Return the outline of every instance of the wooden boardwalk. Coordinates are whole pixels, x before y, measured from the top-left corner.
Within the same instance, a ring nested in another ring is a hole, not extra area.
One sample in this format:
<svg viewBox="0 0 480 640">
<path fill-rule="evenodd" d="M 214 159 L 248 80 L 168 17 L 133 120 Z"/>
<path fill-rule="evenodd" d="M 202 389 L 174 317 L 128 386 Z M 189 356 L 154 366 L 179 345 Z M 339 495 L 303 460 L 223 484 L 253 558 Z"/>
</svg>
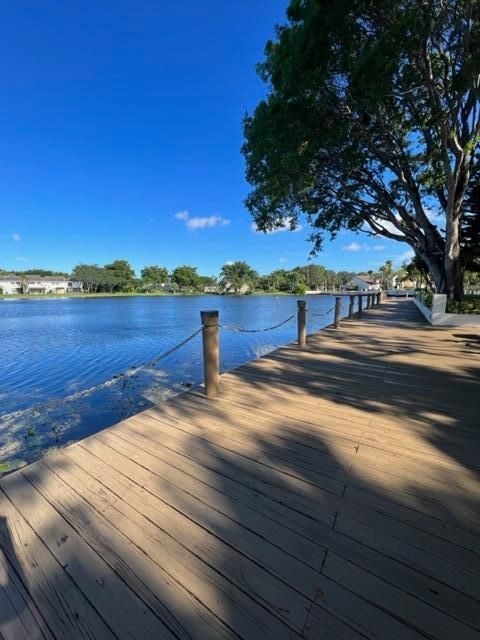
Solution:
<svg viewBox="0 0 480 640">
<path fill-rule="evenodd" d="M 455 640 L 480 638 L 480 424 L 479 417 L 480 341 L 472 330 L 427 327 L 411 301 L 389 301 L 365 313 L 362 320 L 344 321 L 340 330 L 326 329 L 310 337 L 308 350 L 301 352 L 291 344 L 221 377 L 221 398 L 208 401 L 195 390 L 114 426 L 0 480 L 0 636 L 6 640 L 46 638 L 218 639 L 273 640 L 304 638 L 314 640 L 376 638 L 382 640 L 426 638 Z"/>
</svg>

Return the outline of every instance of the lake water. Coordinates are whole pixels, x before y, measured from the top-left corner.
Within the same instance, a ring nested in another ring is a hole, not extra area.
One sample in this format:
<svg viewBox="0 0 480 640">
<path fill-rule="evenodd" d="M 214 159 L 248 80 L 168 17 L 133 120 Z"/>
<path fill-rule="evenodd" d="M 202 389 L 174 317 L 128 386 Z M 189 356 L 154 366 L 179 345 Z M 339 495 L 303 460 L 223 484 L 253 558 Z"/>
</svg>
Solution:
<svg viewBox="0 0 480 640">
<path fill-rule="evenodd" d="M 0 457 L 1 469 L 12 468 L 38 458 L 50 449 L 78 440 L 202 381 L 201 334 L 178 350 L 148 367 L 138 370 L 131 368 L 150 361 L 177 344 L 200 327 L 200 309 L 219 309 L 221 324 L 257 329 L 277 324 L 296 312 L 296 298 L 292 296 L 189 296 L 139 297 L 130 297 L 11 300 L 0 300 Z M 227 371 L 296 339 L 296 317 L 273 331 L 249 334 L 224 329 L 220 331 L 221 369 Z M 308 296 L 309 333 L 332 323 L 333 313 L 323 315 L 334 305 L 334 299 L 326 296 Z"/>
</svg>

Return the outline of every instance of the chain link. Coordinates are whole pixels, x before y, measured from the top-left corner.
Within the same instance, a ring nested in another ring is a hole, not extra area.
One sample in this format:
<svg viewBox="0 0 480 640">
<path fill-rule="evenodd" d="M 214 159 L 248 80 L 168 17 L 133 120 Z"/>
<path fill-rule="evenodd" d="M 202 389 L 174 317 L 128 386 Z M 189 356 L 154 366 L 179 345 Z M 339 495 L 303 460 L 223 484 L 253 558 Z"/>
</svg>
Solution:
<svg viewBox="0 0 480 640">
<path fill-rule="evenodd" d="M 308 311 L 309 315 L 319 317 L 325 317 L 329 315 L 334 309 L 336 307 L 333 307 L 328 310 L 329 311 L 323 312 L 316 312 Z"/>
<path fill-rule="evenodd" d="M 133 366 L 121 373 L 113 376 L 104 382 L 62 398 L 50 400 L 42 404 L 0 416 L 0 420 L 7 420 L 25 415 L 31 412 L 37 412 L 43 409 L 53 408 L 63 403 L 71 402 L 78 399 L 86 397 L 99 390 L 111 387 L 121 381 L 132 377 L 138 374 L 142 370 L 155 367 L 158 362 L 169 356 L 192 340 L 202 331 L 202 326 L 179 343 L 150 360 L 140 365 Z"/>
<path fill-rule="evenodd" d="M 231 331 L 245 333 L 260 333 L 270 331 L 280 327 L 286 324 L 294 318 L 296 314 L 293 314 L 285 320 L 278 324 L 274 325 L 270 327 L 259 329 L 248 329 L 240 327 L 233 325 L 218 325 L 222 328 L 228 331 Z"/>
<path fill-rule="evenodd" d="M 0 420 L 6 420 L 16 418 L 31 412 L 36 412 L 46 408 L 52 408 L 62 403 L 70 402 L 90 395 L 95 392 L 112 386 L 123 380 L 130 378 L 138 374 L 142 370 L 155 367 L 160 361 L 166 358 L 191 341 L 202 332 L 203 327 L 201 327 L 179 343 L 143 364 L 131 367 L 125 371 L 99 384 L 75 393 L 60 399 L 53 399 L 39 405 L 0 416 Z M 257 329 L 252 329 L 244 328 L 234 325 L 229 325 L 219 324 L 218 327 L 228 331 L 251 334 L 272 331 L 285 325 L 295 318 L 295 314 L 293 314 L 281 322 L 269 327 Z M 332 308 L 325 312 L 316 312 L 308 311 L 309 315 L 319 317 L 325 317 L 335 310 L 333 306 Z"/>
</svg>

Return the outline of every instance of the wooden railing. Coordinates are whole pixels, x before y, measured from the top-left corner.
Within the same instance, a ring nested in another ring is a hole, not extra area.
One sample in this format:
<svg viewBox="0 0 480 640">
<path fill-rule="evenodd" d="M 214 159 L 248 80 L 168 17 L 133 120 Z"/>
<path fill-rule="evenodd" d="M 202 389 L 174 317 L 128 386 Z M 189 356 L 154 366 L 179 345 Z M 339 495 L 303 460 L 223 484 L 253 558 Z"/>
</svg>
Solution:
<svg viewBox="0 0 480 640">
<path fill-rule="evenodd" d="M 273 326 L 262 329 L 249 329 L 219 324 L 219 310 L 201 311 L 203 346 L 204 374 L 204 387 L 206 396 L 211 398 L 218 397 L 220 390 L 219 355 L 219 328 L 248 333 L 257 333 L 272 330 L 285 324 L 292 319 L 293 315 L 282 322 Z M 357 317 L 363 317 L 363 298 L 366 302 L 365 310 L 379 306 L 382 301 L 382 292 L 358 292 L 352 293 L 348 292 L 341 295 L 335 296 L 335 306 L 325 313 L 315 315 L 327 316 L 330 312 L 334 311 L 333 327 L 337 330 L 340 326 L 342 318 L 342 297 L 349 297 L 348 319 L 353 319 L 355 315 L 355 298 L 358 297 L 358 308 Z M 297 344 L 300 349 L 305 349 L 307 345 L 307 304 L 305 300 L 297 300 Z"/>
</svg>

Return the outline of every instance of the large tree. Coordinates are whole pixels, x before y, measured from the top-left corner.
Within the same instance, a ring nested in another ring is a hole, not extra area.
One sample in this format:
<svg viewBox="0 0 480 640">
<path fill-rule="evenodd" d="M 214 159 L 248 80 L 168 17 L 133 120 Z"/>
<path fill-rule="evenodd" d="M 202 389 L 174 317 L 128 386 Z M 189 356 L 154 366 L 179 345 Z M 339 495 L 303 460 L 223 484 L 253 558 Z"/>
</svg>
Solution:
<svg viewBox="0 0 480 640">
<path fill-rule="evenodd" d="M 234 261 L 236 262 L 227 263 L 222 266 L 220 277 L 220 282 L 224 289 L 236 293 L 240 292 L 244 289 L 252 290 L 254 287 L 258 278 L 258 273 L 244 261 Z"/>
<path fill-rule="evenodd" d="M 471 188 L 465 203 L 465 214 L 462 227 L 462 245 L 464 261 L 466 268 L 471 271 L 480 272 L 480 181 Z"/>
<path fill-rule="evenodd" d="M 136 284 L 135 277 L 135 273 L 128 261 L 120 259 L 121 260 L 115 260 L 111 263 L 104 266 L 107 278 L 112 278 L 114 283 L 113 290 L 118 291 L 129 291 L 134 289 Z"/>
<path fill-rule="evenodd" d="M 247 178 L 254 188 L 246 200 L 258 228 L 266 231 L 289 224 L 293 228 L 303 213 L 311 220 L 316 251 L 321 247 L 322 232 L 336 233 L 341 227 L 369 232 L 408 243 L 428 268 L 437 290 L 459 299 L 463 293 L 462 237 L 461 232 L 465 197 L 479 179 L 478 156 L 474 155 L 480 139 L 480 2 L 476 0 L 324 0 L 291 0 L 287 13 L 289 23 L 277 28 L 277 39 L 267 44 L 265 62 L 259 67 L 262 78 L 270 85 L 269 95 L 245 121 L 245 143 L 243 149 L 247 162 Z"/>
<path fill-rule="evenodd" d="M 192 266 L 187 265 L 183 265 L 178 267 L 173 271 L 172 276 L 172 282 L 179 287 L 180 290 L 187 291 L 192 291 L 199 285 L 200 277 L 197 272 L 197 268 Z"/>
<path fill-rule="evenodd" d="M 145 289 L 158 289 L 162 287 L 168 280 L 168 270 L 167 268 L 155 265 L 144 267 L 141 272 L 142 284 Z"/>
</svg>

